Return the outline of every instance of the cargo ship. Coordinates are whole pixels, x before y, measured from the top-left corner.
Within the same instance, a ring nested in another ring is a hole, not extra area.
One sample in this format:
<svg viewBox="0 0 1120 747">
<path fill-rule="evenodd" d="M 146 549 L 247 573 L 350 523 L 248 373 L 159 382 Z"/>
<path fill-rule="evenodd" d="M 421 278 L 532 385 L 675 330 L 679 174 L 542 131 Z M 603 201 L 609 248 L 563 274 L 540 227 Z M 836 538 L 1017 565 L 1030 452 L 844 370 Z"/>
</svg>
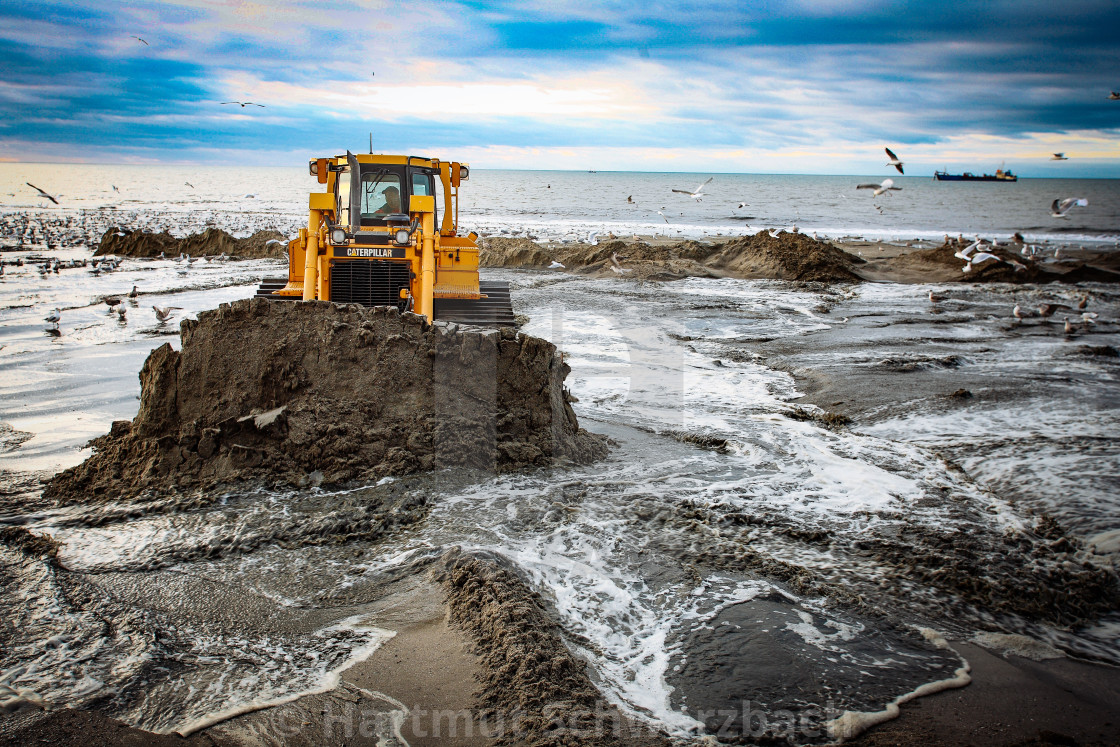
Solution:
<svg viewBox="0 0 1120 747">
<path fill-rule="evenodd" d="M 1013 174 L 1010 170 L 997 169 L 995 174 L 974 175 L 968 172 L 961 174 L 952 174 L 942 171 L 935 171 L 934 175 L 937 180 L 944 181 L 1006 181 L 1013 182 L 1017 181 L 1017 176 Z"/>
</svg>

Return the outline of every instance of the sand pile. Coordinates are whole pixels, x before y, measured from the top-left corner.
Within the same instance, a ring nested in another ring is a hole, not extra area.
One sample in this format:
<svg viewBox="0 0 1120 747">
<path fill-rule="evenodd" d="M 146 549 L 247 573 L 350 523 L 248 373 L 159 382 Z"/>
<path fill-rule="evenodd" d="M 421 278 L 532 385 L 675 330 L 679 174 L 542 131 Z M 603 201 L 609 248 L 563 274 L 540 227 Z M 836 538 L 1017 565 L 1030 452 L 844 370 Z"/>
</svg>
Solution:
<svg viewBox="0 0 1120 747">
<path fill-rule="evenodd" d="M 830 244 L 799 233 L 780 232 L 776 239 L 763 230 L 754 235 L 735 239 L 721 246 L 718 252 L 704 263 L 734 277 L 826 282 L 860 282 L 861 278 L 853 270 L 865 261 Z"/>
<path fill-rule="evenodd" d="M 978 250 L 998 256 L 999 260 L 989 260 L 977 265 L 971 265 L 968 272 L 962 272 L 967 263 L 955 254 L 968 246 L 973 242 L 952 239 L 941 246 L 907 253 L 869 263 L 864 275 L 870 279 L 891 279 L 903 282 L 964 282 L 1041 283 L 1120 282 L 1120 273 L 1078 261 L 1065 261 L 1042 263 L 1020 253 L 1021 245 L 1000 246 L 982 245 Z"/>
<path fill-rule="evenodd" d="M 91 442 L 94 454 L 82 464 L 58 474 L 47 486 L 45 496 L 67 500 L 109 500 L 143 491 L 210 487 L 225 482 L 255 478 L 273 484 L 367 480 L 454 465 L 501 471 L 568 460 L 585 463 L 606 454 L 604 439 L 579 429 L 562 383 L 570 370 L 551 343 L 512 330 L 459 329 L 454 325 L 428 325 L 422 317 L 388 308 L 341 307 L 327 302 L 284 303 L 255 298 L 224 305 L 181 324 L 182 352 L 166 344 L 151 353 L 141 371 L 141 404 L 135 420 L 114 422 L 110 433 Z"/>
<path fill-rule="evenodd" d="M 237 239 L 218 228 L 210 228 L 202 233 L 178 239 L 166 232 L 157 234 L 140 230 L 133 231 L 111 227 L 104 234 L 94 256 L 107 255 L 156 258 L 162 253 L 168 258 L 177 257 L 181 252 L 195 256 L 217 256 L 223 254 L 233 257 L 250 258 L 287 256 L 287 239 L 277 231 L 267 230 L 258 231 L 245 239 Z M 272 240 L 283 242 L 278 244 L 267 244 Z"/>
<path fill-rule="evenodd" d="M 612 254 L 617 257 L 625 271 L 621 276 L 645 280 L 671 280 L 689 277 L 730 277 L 832 282 L 859 282 L 860 278 L 853 269 L 863 263 L 862 259 L 804 234 L 781 232 L 776 238 L 761 230 L 757 235 L 739 238 L 720 244 L 706 244 L 691 240 L 655 245 L 639 241 L 612 240 L 594 245 L 584 244 L 562 245 L 544 248 L 527 239 L 490 238 L 486 240 L 482 253 L 483 265 L 497 267 L 542 268 L 557 260 L 571 271 L 598 276 L 620 276 L 612 267 Z"/>
</svg>

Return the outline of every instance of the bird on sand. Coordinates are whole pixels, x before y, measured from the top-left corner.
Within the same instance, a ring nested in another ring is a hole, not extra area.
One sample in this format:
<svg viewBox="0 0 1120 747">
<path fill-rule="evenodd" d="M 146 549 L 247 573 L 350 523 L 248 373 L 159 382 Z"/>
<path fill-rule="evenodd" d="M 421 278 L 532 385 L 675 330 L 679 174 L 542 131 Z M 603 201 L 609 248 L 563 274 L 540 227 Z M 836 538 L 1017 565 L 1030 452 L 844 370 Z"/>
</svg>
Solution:
<svg viewBox="0 0 1120 747">
<path fill-rule="evenodd" d="M 24 183 L 36 190 L 41 197 L 48 199 L 55 204 L 59 204 L 57 199 L 40 188 L 28 182 Z"/>
<path fill-rule="evenodd" d="M 1061 152 L 1053 153 L 1050 160 L 1057 161 L 1070 160 Z"/>
<path fill-rule="evenodd" d="M 1074 327 L 1067 315 L 1064 319 L 1064 333 L 1067 335 L 1071 335 L 1074 331 Z"/>
<path fill-rule="evenodd" d="M 1079 311 L 1083 311 L 1086 307 L 1089 299 L 1089 295 L 1085 294 L 1079 301 L 1076 307 Z"/>
<path fill-rule="evenodd" d="M 884 193 L 888 193 L 891 191 L 899 191 L 902 189 L 894 186 L 893 179 L 888 178 L 879 184 L 861 184 L 857 185 L 856 189 L 869 189 L 874 190 L 873 196 L 878 196 Z"/>
<path fill-rule="evenodd" d="M 121 302 L 121 299 L 117 297 L 107 297 L 103 300 L 109 308 L 110 312 L 114 311 L 114 307 L 118 306 Z"/>
<path fill-rule="evenodd" d="M 1062 309 L 1071 310 L 1071 307 L 1065 304 L 1055 303 L 1042 303 L 1038 308 L 1039 316 L 1048 318 L 1052 316 L 1057 310 Z"/>
<path fill-rule="evenodd" d="M 930 302 L 935 304 L 945 300 L 945 296 L 935 295 L 931 288 L 928 292 L 928 298 Z"/>
<path fill-rule="evenodd" d="M 221 102 L 221 105 L 226 105 L 233 104 L 240 105 L 241 108 L 245 108 L 247 106 L 255 106 L 263 108 L 267 108 L 264 105 L 253 102 L 230 101 L 232 102 Z"/>
<path fill-rule="evenodd" d="M 44 320 L 48 322 L 57 326 L 60 320 L 61 316 L 61 309 L 56 307 L 56 308 L 52 310 Z"/>
<path fill-rule="evenodd" d="M 173 311 L 177 310 L 181 310 L 181 307 L 164 307 L 153 305 L 152 307 L 158 320 L 161 322 L 165 321 L 171 316 Z"/>
<path fill-rule="evenodd" d="M 565 269 L 565 266 L 560 262 L 553 260 L 548 267 L 548 269 Z"/>
<path fill-rule="evenodd" d="M 593 246 L 598 245 L 597 234 L 595 231 L 591 231 L 588 235 L 586 243 Z"/>
<path fill-rule="evenodd" d="M 1082 323 L 1089 324 L 1093 324 L 1097 323 L 1094 320 L 1098 318 L 1099 314 L 1092 312 L 1085 312 L 1081 314 Z"/>
<path fill-rule="evenodd" d="M 1055 199 L 1052 204 L 1050 210 L 1050 215 L 1055 218 L 1063 218 L 1068 219 L 1067 213 L 1075 206 L 1086 206 L 1089 204 L 1087 198 L 1071 198 Z"/>
<path fill-rule="evenodd" d="M 888 148 L 883 148 L 890 159 L 886 166 L 894 166 L 900 174 L 904 174 L 903 167 L 903 162 L 899 160 L 895 153 Z"/>
<path fill-rule="evenodd" d="M 703 195 L 703 188 L 715 178 L 710 176 L 708 179 L 699 185 L 696 189 L 692 191 L 674 189 L 670 190 L 675 193 L 681 193 L 700 201 Z"/>
<path fill-rule="evenodd" d="M 150 46 L 150 45 L 147 41 L 140 37 L 135 35 L 130 35 L 130 38 L 133 38 L 137 40 L 146 46 Z"/>
<path fill-rule="evenodd" d="M 139 294 L 138 290 L 138 286 L 134 285 L 132 290 L 129 292 L 128 297 L 131 298 L 136 298 Z"/>
<path fill-rule="evenodd" d="M 981 246 L 983 242 L 979 239 L 978 239 L 967 247 L 954 252 L 954 256 L 959 258 L 967 262 L 971 262 L 972 258 L 970 256 L 971 252 L 975 250 Z"/>
<path fill-rule="evenodd" d="M 617 274 L 627 274 L 633 272 L 633 268 L 624 268 L 620 263 L 616 253 L 612 252 L 611 259 L 611 269 Z"/>
<path fill-rule="evenodd" d="M 1018 321 L 1021 321 L 1025 316 L 1019 304 L 1016 304 L 1013 309 L 1012 312 L 1013 317 Z"/>
</svg>

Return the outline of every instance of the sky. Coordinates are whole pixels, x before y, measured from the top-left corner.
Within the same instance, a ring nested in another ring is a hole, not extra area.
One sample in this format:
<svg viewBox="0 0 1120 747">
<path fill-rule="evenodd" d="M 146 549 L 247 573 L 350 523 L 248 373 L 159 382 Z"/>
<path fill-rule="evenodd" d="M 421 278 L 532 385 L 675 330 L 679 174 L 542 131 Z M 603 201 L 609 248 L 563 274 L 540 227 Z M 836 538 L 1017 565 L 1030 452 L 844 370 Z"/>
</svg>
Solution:
<svg viewBox="0 0 1120 747">
<path fill-rule="evenodd" d="M 935 170 L 990 172 L 1003 165 L 1021 175 L 1120 178 L 1120 103 L 1107 97 L 1120 89 L 1120 6 L 1115 0 L 964 2 L 646 0 L 642 2 L 415 0 L 327 0 L 130 2 L 6 0 L 0 7 L 0 160 L 33 162 L 168 163 L 304 166 L 310 157 L 368 150 L 371 132 L 375 151 L 467 161 L 475 168 L 573 169 L 753 173 L 882 174 L 888 146 L 904 161 L 907 175 L 930 175 Z M 1069 161 L 1050 161 L 1053 152 L 1064 152 Z M 251 101 L 264 107 L 221 103 Z"/>
</svg>

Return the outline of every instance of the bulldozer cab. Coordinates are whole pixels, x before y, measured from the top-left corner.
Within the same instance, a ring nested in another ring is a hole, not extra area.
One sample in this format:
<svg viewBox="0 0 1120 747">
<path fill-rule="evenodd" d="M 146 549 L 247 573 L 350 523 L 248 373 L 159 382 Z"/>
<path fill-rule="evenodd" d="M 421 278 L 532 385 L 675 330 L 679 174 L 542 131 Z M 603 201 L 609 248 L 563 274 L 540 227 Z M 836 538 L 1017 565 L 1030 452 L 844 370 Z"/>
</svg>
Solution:
<svg viewBox="0 0 1120 747">
<path fill-rule="evenodd" d="M 439 169 L 407 165 L 392 165 L 372 163 L 359 163 L 355 157 L 338 173 L 335 186 L 337 224 L 350 227 L 352 233 L 357 233 L 363 228 L 389 226 L 388 216 L 407 214 L 411 196 L 415 195 L 436 197 L 435 220 L 438 226 L 443 194 L 434 188 L 435 180 L 439 178 Z M 356 171 L 358 178 L 353 177 Z"/>
</svg>

